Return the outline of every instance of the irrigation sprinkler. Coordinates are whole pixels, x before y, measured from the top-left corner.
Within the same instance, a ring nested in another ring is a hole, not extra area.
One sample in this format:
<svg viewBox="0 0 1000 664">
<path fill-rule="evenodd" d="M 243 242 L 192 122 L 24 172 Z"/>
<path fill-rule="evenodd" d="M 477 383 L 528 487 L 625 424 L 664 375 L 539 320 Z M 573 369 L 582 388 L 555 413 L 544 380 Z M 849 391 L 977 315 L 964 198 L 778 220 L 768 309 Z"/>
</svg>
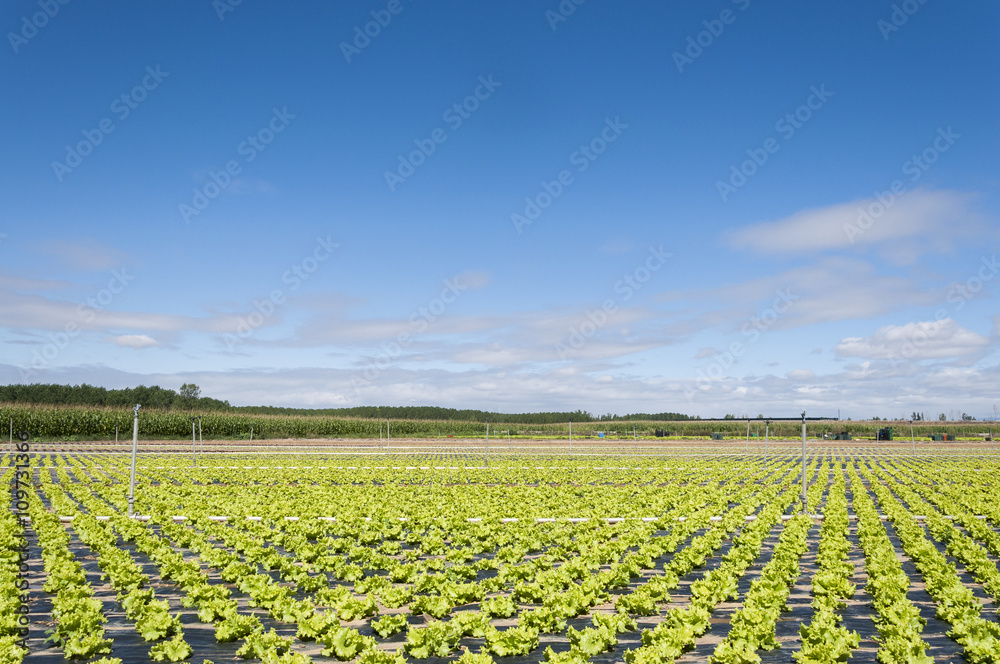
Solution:
<svg viewBox="0 0 1000 664">
<path fill-rule="evenodd" d="M 747 424 L 746 444 L 745 447 L 745 454 L 748 454 L 749 450 L 749 445 L 750 429 L 751 423 L 750 425 L 750 420 L 748 417 Z"/>
<path fill-rule="evenodd" d="M 387 417 L 386 426 L 386 449 L 388 453 L 390 446 L 389 420 Z"/>
<path fill-rule="evenodd" d="M 249 446 L 252 447 L 253 435 L 253 426 L 251 426 L 250 429 L 250 435 L 249 442 Z"/>
<path fill-rule="evenodd" d="M 131 518 L 134 516 L 135 487 L 135 478 L 138 428 L 138 412 L 141 407 L 139 403 L 134 408 L 133 435 L 133 439 L 131 459 L 130 478 L 130 486 L 128 498 L 128 517 Z"/>
<path fill-rule="evenodd" d="M 912 455 L 916 456 L 915 455 L 915 442 L 913 430 L 913 422 L 912 418 L 909 422 L 911 431 L 911 443 Z"/>
<path fill-rule="evenodd" d="M 197 467 L 197 449 L 196 444 L 195 417 L 191 417 L 192 429 L 192 440 L 193 462 L 193 467 Z"/>
<path fill-rule="evenodd" d="M 766 422 L 765 434 L 764 455 L 764 461 L 766 466 L 768 447 L 769 429 L 770 419 L 767 419 Z"/>
<path fill-rule="evenodd" d="M 202 417 L 198 415 L 198 429 L 199 447 L 203 455 L 204 453 L 204 449 L 202 433 Z"/>
<path fill-rule="evenodd" d="M 115 444 L 117 445 L 119 441 L 118 438 L 118 430 L 119 428 L 116 424 L 115 431 Z"/>
<path fill-rule="evenodd" d="M 379 446 L 381 447 L 383 443 L 383 439 L 382 426 L 380 422 L 380 431 L 379 433 L 380 437 L 379 442 Z"/>
<path fill-rule="evenodd" d="M 9 446 L 10 454 L 13 454 L 14 450 L 13 443 L 13 418 L 11 415 L 10 420 L 10 433 Z"/>
<path fill-rule="evenodd" d="M 572 455 L 572 420 L 569 420 L 569 454 Z"/>
<path fill-rule="evenodd" d="M 807 513 L 807 490 L 806 467 L 806 433 L 805 410 L 802 413 L 802 494 L 803 514 Z"/>
<path fill-rule="evenodd" d="M 485 451 L 485 461 L 484 465 L 488 467 L 488 455 L 489 431 L 489 427 L 490 419 L 486 417 L 486 428 Z"/>
</svg>

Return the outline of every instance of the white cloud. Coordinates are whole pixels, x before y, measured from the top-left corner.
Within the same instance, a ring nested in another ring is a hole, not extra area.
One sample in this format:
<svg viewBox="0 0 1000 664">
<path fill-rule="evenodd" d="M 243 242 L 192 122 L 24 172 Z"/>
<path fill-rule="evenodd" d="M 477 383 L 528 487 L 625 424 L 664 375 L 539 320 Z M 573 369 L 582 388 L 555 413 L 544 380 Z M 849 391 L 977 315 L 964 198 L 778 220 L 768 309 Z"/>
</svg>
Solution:
<svg viewBox="0 0 1000 664">
<path fill-rule="evenodd" d="M 127 255 L 116 248 L 107 246 L 92 240 L 87 239 L 74 241 L 58 240 L 49 240 L 40 245 L 41 251 L 56 258 L 62 266 L 85 271 L 107 271 L 115 268 L 119 268 L 131 261 Z"/>
<path fill-rule="evenodd" d="M 939 359 L 958 359 L 981 354 L 991 342 L 988 338 L 962 327 L 949 317 L 938 321 L 911 322 L 904 325 L 890 325 L 880 328 L 873 334 L 867 337 L 848 337 L 840 341 L 834 350 L 838 357 L 856 357 L 869 359 L 914 360 Z"/>
<path fill-rule="evenodd" d="M 403 405 L 437 405 L 460 408 L 478 408 L 507 412 L 570 411 L 579 408 L 595 413 L 659 412 L 672 411 L 710 417 L 732 412 L 792 417 L 805 410 L 809 416 L 836 416 L 839 407 L 845 417 L 906 417 L 914 410 L 935 413 L 957 409 L 981 418 L 992 415 L 995 387 L 1000 378 L 1000 366 L 978 368 L 911 363 L 894 368 L 889 361 L 864 361 L 835 373 L 808 375 L 764 375 L 722 379 L 698 386 L 694 380 L 667 376 L 640 378 L 615 368 L 582 369 L 565 365 L 546 370 L 516 370 L 502 373 L 491 370 L 469 369 L 455 371 L 390 367 L 375 381 L 356 390 L 351 381 L 355 372 L 346 369 L 303 368 L 134 374 L 103 366 L 83 366 L 39 371 L 38 381 L 65 384 L 91 383 L 111 388 L 154 384 L 175 389 L 187 381 L 200 385 L 204 395 L 227 400 L 236 405 L 276 405 L 296 407 L 329 407 L 382 404 Z M 0 383 L 21 383 L 17 366 L 0 364 Z"/>
<path fill-rule="evenodd" d="M 853 246 L 880 245 L 883 251 L 897 262 L 908 263 L 924 252 L 940 252 L 950 250 L 952 238 L 972 234 L 978 224 L 977 215 L 970 209 L 975 196 L 950 190 L 931 191 L 918 189 L 896 196 L 886 205 L 876 197 L 818 208 L 803 210 L 782 219 L 753 224 L 730 234 L 729 241 L 735 248 L 750 248 L 764 254 L 778 254 L 846 249 Z"/>
<path fill-rule="evenodd" d="M 159 346 L 159 342 L 148 336 L 144 335 L 120 335 L 112 338 L 112 341 L 118 346 L 138 349 Z"/>
</svg>

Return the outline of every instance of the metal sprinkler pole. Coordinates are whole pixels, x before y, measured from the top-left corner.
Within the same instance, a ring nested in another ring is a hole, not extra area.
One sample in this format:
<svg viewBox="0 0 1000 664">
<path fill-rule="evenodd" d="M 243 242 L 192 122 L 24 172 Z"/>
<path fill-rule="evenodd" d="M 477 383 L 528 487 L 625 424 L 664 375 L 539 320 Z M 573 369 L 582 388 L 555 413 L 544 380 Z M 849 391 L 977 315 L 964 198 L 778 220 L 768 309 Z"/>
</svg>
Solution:
<svg viewBox="0 0 1000 664">
<path fill-rule="evenodd" d="M 486 428 L 485 451 L 485 466 L 488 466 L 488 454 L 489 432 L 489 427 L 490 419 L 486 417 Z"/>
<path fill-rule="evenodd" d="M 117 446 L 118 442 L 118 430 L 119 428 L 116 424 L 115 431 L 115 443 Z"/>
<path fill-rule="evenodd" d="M 911 445 L 912 453 L 915 457 L 915 442 L 913 430 L 913 421 L 911 418 L 910 422 L 911 436 Z"/>
<path fill-rule="evenodd" d="M 249 442 L 249 446 L 252 447 L 253 433 L 253 426 L 251 426 L 250 429 L 250 435 Z"/>
<path fill-rule="evenodd" d="M 802 413 L 802 493 L 803 513 L 807 513 L 807 490 L 806 467 L 806 435 L 805 410 Z"/>
<path fill-rule="evenodd" d="M 389 419 L 387 419 L 386 426 L 386 448 L 388 452 L 390 445 L 389 421 Z"/>
<path fill-rule="evenodd" d="M 130 486 L 128 498 L 128 517 L 131 518 L 134 516 L 135 487 L 135 478 L 138 428 L 138 412 L 141 407 L 139 403 L 134 408 L 133 437 L 130 474 Z"/>
<path fill-rule="evenodd" d="M 748 454 L 749 448 L 750 425 L 750 421 L 748 418 L 747 423 L 747 433 L 746 437 L 745 454 Z"/>
<path fill-rule="evenodd" d="M 13 443 L 13 418 L 11 415 L 10 420 L 10 431 L 9 450 L 12 455 L 14 450 Z"/>
<path fill-rule="evenodd" d="M 764 461 L 766 466 L 768 448 L 769 430 L 770 418 L 766 422 L 765 436 L 764 455 Z"/>
<path fill-rule="evenodd" d="M 199 446 L 202 454 L 204 454 L 204 449 L 202 433 L 202 417 L 198 415 L 198 428 Z"/>
<path fill-rule="evenodd" d="M 569 420 L 569 452 L 571 456 L 572 454 L 572 420 Z"/>
<path fill-rule="evenodd" d="M 192 418 L 192 440 L 193 462 L 193 466 L 197 468 L 197 452 L 196 441 L 195 422 L 195 418 Z"/>
</svg>

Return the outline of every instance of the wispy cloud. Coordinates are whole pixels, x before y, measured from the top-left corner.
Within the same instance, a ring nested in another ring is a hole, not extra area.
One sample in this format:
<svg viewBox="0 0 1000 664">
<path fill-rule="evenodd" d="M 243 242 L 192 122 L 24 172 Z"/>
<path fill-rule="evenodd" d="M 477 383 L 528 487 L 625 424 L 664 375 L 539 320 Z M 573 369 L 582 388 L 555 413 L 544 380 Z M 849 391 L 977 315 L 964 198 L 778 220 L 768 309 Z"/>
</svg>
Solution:
<svg viewBox="0 0 1000 664">
<path fill-rule="evenodd" d="M 79 240 L 47 240 L 38 247 L 40 253 L 49 255 L 57 259 L 60 266 L 83 271 L 93 272 L 108 271 L 131 263 L 131 257 L 116 248 L 105 245 L 90 239 Z"/>
<path fill-rule="evenodd" d="M 910 262 L 923 253 L 948 251 L 956 238 L 969 237 L 979 225 L 979 217 L 973 209 L 975 195 L 949 190 L 925 190 L 919 189 L 881 200 L 875 197 L 800 211 L 781 219 L 753 224 L 729 233 L 728 240 L 733 248 L 747 248 L 768 255 L 842 250 L 853 247 L 876 247 L 901 262 Z"/>
<path fill-rule="evenodd" d="M 845 320 L 870 319 L 912 306 L 928 306 L 942 302 L 946 296 L 943 288 L 929 287 L 909 277 L 881 273 L 869 262 L 856 258 L 821 258 L 814 264 L 711 288 L 664 292 L 658 296 L 660 301 L 687 306 L 670 319 L 666 319 L 664 331 L 669 335 L 688 336 L 715 329 L 726 332 L 737 330 L 779 300 L 782 294 L 791 301 L 786 311 L 773 324 L 773 329 L 788 329 Z"/>
</svg>

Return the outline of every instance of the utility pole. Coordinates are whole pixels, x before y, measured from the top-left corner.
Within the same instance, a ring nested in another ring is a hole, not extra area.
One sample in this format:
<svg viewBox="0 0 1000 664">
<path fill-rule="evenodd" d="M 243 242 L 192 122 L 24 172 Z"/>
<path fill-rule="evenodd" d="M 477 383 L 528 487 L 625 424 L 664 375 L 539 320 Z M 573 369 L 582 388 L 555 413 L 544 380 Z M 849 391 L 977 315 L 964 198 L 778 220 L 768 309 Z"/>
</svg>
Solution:
<svg viewBox="0 0 1000 664">
<path fill-rule="evenodd" d="M 137 449 L 138 421 L 139 423 L 138 412 L 141 407 L 139 403 L 134 408 L 133 437 L 133 441 L 131 458 L 130 481 L 130 486 L 128 498 L 128 515 L 130 519 L 134 516 L 135 486 L 136 457 Z"/>
</svg>

